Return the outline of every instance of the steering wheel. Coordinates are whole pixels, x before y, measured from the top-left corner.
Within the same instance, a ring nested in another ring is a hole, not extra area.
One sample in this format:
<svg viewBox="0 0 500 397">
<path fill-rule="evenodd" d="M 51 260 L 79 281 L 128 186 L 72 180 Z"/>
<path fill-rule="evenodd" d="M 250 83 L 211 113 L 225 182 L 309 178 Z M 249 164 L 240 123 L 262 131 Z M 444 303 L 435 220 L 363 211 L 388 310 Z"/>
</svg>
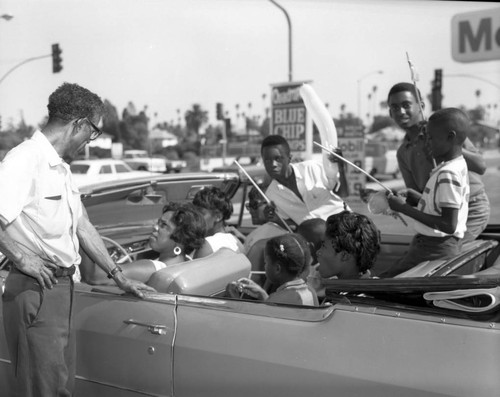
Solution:
<svg viewBox="0 0 500 397">
<path fill-rule="evenodd" d="M 115 262 L 118 264 L 129 262 L 129 263 L 133 261 L 126 249 L 124 247 L 114 240 L 110 238 L 103 236 L 101 236 L 102 240 L 108 243 L 117 249 L 122 255 L 122 256 L 118 258 Z"/>
</svg>

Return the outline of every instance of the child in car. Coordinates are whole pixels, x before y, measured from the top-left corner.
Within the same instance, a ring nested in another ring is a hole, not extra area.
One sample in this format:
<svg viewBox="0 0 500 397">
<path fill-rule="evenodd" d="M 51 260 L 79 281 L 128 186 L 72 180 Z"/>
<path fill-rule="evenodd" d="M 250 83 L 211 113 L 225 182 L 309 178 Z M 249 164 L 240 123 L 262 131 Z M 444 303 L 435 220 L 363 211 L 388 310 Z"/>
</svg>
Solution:
<svg viewBox="0 0 500 397">
<path fill-rule="evenodd" d="M 275 292 L 268 294 L 262 287 L 252 280 L 244 278 L 229 284 L 226 289 L 228 296 L 235 298 L 239 298 L 244 294 L 256 299 L 268 302 L 273 302 L 289 304 L 318 306 L 318 301 L 317 296 L 313 289 L 309 287 L 301 276 L 305 268 L 310 265 L 311 257 L 309 248 L 306 240 L 299 234 L 292 233 L 271 238 L 267 243 L 265 249 L 265 269 L 268 280 L 273 284 L 277 285 Z"/>
<path fill-rule="evenodd" d="M 461 240 L 465 235 L 468 212 L 469 187 L 468 168 L 462 152 L 462 146 L 467 136 L 467 132 L 470 128 L 470 120 L 464 112 L 456 108 L 449 108 L 436 111 L 429 119 L 427 130 L 429 135 L 432 154 L 436 161 L 437 166 L 433 169 L 422 194 L 409 188 L 406 201 L 401 197 L 393 195 L 388 196 L 388 202 L 391 209 L 406 215 L 416 220 L 415 227 L 416 234 L 412 240 L 408 252 L 390 268 L 381 274 L 381 277 L 392 277 L 412 268 L 422 262 L 430 260 L 451 258 L 459 253 L 461 246 Z"/>
</svg>

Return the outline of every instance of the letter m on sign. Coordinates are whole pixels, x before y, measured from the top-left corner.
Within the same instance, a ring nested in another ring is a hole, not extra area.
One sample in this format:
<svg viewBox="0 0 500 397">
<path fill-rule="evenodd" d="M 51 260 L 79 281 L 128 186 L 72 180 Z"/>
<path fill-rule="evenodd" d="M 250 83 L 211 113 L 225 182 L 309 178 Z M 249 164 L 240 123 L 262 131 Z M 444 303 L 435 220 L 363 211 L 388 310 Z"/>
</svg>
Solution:
<svg viewBox="0 0 500 397">
<path fill-rule="evenodd" d="M 464 13 L 455 15 L 452 19 L 452 56 L 455 61 L 460 62 L 474 62 L 500 59 L 500 8 Z"/>
</svg>

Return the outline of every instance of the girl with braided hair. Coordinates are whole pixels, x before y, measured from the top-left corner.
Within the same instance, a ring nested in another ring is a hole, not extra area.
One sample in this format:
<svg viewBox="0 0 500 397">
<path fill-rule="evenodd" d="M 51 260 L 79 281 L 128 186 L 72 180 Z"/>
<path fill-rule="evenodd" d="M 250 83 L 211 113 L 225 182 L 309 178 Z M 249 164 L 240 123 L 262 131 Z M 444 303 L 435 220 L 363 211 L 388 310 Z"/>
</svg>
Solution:
<svg viewBox="0 0 500 397">
<path fill-rule="evenodd" d="M 306 240 L 299 234 L 292 233 L 272 238 L 266 243 L 265 252 L 265 271 L 269 282 L 278 286 L 275 292 L 269 294 L 260 286 L 255 282 L 247 278 L 243 278 L 235 282 L 230 283 L 226 290 L 229 296 L 235 298 L 240 297 L 244 294 L 256 299 L 271 302 L 290 304 L 317 306 L 318 302 L 316 294 L 312 288 L 308 286 L 301 276 L 304 270 L 310 265 L 311 259 L 310 251 Z"/>
<path fill-rule="evenodd" d="M 327 278 L 336 277 L 339 279 L 346 279 L 367 278 L 371 277 L 370 270 L 373 266 L 380 249 L 380 233 L 371 219 L 364 215 L 352 212 L 345 211 L 338 214 L 332 215 L 326 220 L 326 227 L 325 236 L 321 246 L 317 253 L 319 265 L 318 270 L 322 278 Z"/>
</svg>

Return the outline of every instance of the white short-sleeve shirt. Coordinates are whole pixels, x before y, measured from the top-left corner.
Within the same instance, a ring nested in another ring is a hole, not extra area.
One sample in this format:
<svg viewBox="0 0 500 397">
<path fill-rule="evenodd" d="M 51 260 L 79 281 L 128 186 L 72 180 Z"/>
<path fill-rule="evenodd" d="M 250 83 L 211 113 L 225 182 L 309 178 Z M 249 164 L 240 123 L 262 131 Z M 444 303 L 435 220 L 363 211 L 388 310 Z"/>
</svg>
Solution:
<svg viewBox="0 0 500 397">
<path fill-rule="evenodd" d="M 265 193 L 269 199 L 275 203 L 277 209 L 277 213 L 284 218 L 290 218 L 298 225 L 307 219 L 320 218 L 325 220 L 331 215 L 341 212 L 346 209 L 350 210 L 342 198 L 333 193 L 333 186 L 330 186 L 322 164 L 314 160 L 303 161 L 303 162 L 290 164 L 294 171 L 298 190 L 302 197 L 303 201 L 293 192 L 289 189 L 275 180 L 271 182 Z"/>
<path fill-rule="evenodd" d="M 468 169 L 464 158 L 461 156 L 452 160 L 442 163 L 432 170 L 430 177 L 425 187 L 421 198 L 418 204 L 418 209 L 423 212 L 432 215 L 442 215 L 442 207 L 458 209 L 458 220 L 456 229 L 452 236 L 459 238 L 463 238 L 465 232 L 468 213 L 468 204 L 470 188 L 469 186 Z M 429 227 L 419 222 L 415 222 L 415 232 L 429 236 L 441 237 L 448 236 L 443 232 Z"/>
<path fill-rule="evenodd" d="M 24 252 L 36 255 L 53 262 L 59 266 L 68 267 L 81 262 L 77 233 L 78 220 L 82 215 L 82 207 L 79 190 L 73 182 L 69 166 L 59 156 L 44 134 L 36 130 L 32 138 L 23 142 L 9 152 L 0 164 L 0 218 L 6 226 L 6 231 Z"/>
<path fill-rule="evenodd" d="M 211 236 L 207 236 L 205 239 L 210 246 L 214 253 L 222 248 L 228 248 L 238 253 L 244 252 L 243 244 L 236 238 L 233 234 L 229 233 L 218 232 Z"/>
</svg>

